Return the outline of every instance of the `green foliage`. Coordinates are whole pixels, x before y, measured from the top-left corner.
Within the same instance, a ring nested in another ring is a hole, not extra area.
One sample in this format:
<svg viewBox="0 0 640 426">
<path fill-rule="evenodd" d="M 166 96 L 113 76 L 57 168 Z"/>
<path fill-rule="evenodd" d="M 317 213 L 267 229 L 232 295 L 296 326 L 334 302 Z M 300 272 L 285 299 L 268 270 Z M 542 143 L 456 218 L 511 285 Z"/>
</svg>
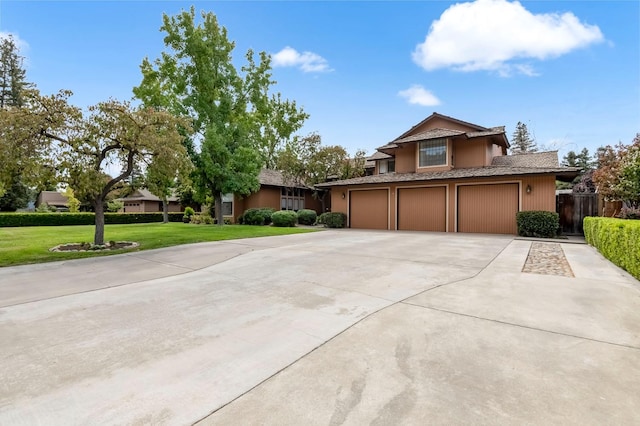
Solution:
<svg viewBox="0 0 640 426">
<path fill-rule="evenodd" d="M 347 218 L 344 213 L 336 212 L 327 212 L 320 215 L 317 220 L 318 224 L 322 224 L 326 227 L 331 228 L 343 228 L 346 226 Z"/>
<path fill-rule="evenodd" d="M 279 227 L 292 227 L 296 226 L 297 221 L 298 217 L 294 211 L 286 210 L 280 210 L 282 211 L 277 211 L 272 214 L 271 218 L 274 226 Z"/>
<path fill-rule="evenodd" d="M 74 213 L 79 213 L 80 202 L 75 196 L 74 192 L 72 188 L 68 186 L 63 193 L 63 194 L 67 199 L 68 204 L 69 212 Z M 111 211 L 117 211 L 123 207 L 123 203 L 121 201 L 119 208 L 115 210 L 108 210 Z"/>
<path fill-rule="evenodd" d="M 195 212 L 193 208 L 191 207 L 186 207 L 184 211 L 184 217 L 185 217 L 189 218 L 195 214 Z"/>
<path fill-rule="evenodd" d="M 12 180 L 11 185 L 0 198 L 0 211 L 15 211 L 21 208 L 27 207 L 31 194 L 29 190 L 22 181 L 19 175 L 15 175 Z"/>
<path fill-rule="evenodd" d="M 95 223 L 95 217 L 94 213 L 7 213 L 5 214 L 0 214 L 0 227 L 42 226 L 79 225 L 87 225 Z M 163 218 L 162 213 L 105 213 L 105 224 L 121 224 L 144 223 L 162 222 Z M 169 213 L 169 218 L 170 222 L 181 222 L 183 213 Z"/>
<path fill-rule="evenodd" d="M 270 58 L 265 52 L 259 53 L 257 63 L 252 50 L 245 54 L 246 64 L 238 70 L 233 61 L 234 43 L 229 40 L 226 28 L 220 25 L 215 14 L 202 12 L 198 20 L 194 7 L 175 16 L 164 15 L 161 29 L 165 34 L 164 40 L 167 51 L 154 61 L 145 58 L 141 66 L 143 77 L 141 84 L 134 89 L 134 95 L 146 105 L 168 110 L 179 116 L 190 118 L 197 133 L 202 136 L 199 153 L 192 141 L 186 143 L 195 168 L 192 178 L 201 199 L 206 195 L 213 196 L 217 220 L 222 223 L 222 195 L 230 193 L 245 196 L 259 189 L 258 175 L 263 163 L 272 161 L 273 151 L 299 129 L 307 115 L 292 102 L 282 100 L 280 94 L 270 94 L 272 84 Z"/>
<path fill-rule="evenodd" d="M 528 237 L 553 238 L 557 236 L 560 227 L 559 222 L 559 216 L 557 212 L 541 211 L 524 211 L 516 213 L 518 235 Z"/>
<path fill-rule="evenodd" d="M 297 212 L 298 223 L 304 225 L 314 225 L 317 219 L 317 214 L 314 210 L 306 209 L 302 209 Z"/>
<path fill-rule="evenodd" d="M 241 217 L 239 221 L 241 224 L 250 225 L 269 225 L 272 221 L 272 216 L 276 209 L 270 208 L 252 208 L 246 210 Z"/>
<path fill-rule="evenodd" d="M 602 147 L 598 148 L 598 168 L 593 174 L 593 181 L 599 192 L 604 196 L 606 200 L 620 200 L 630 207 L 635 208 L 640 208 L 640 134 L 637 134 L 630 145 L 625 145 L 621 143 L 614 147 L 610 146 Z"/>
<path fill-rule="evenodd" d="M 119 200 L 113 200 L 107 202 L 107 211 L 113 213 L 115 213 L 119 211 L 124 208 L 124 202 Z"/>
<path fill-rule="evenodd" d="M 586 217 L 583 223 L 585 236 L 587 243 L 593 246 L 608 259 L 614 263 L 627 271 L 636 278 L 640 280 L 640 221 L 598 217 Z"/>
<path fill-rule="evenodd" d="M 195 224 L 214 224 L 214 220 L 211 216 L 211 215 L 205 212 L 201 214 L 195 214 L 190 217 L 190 223 Z"/>
</svg>

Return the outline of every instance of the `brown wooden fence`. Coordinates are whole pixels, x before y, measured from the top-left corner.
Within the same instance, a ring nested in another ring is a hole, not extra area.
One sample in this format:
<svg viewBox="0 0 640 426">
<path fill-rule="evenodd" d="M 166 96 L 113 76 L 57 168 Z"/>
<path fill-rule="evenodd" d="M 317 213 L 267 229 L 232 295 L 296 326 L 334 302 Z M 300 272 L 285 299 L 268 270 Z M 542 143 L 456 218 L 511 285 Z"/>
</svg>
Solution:
<svg viewBox="0 0 640 426">
<path fill-rule="evenodd" d="M 558 194 L 556 197 L 556 210 L 559 215 L 561 232 L 566 235 L 584 235 L 583 226 L 583 219 L 587 216 L 598 216 L 598 194 L 590 193 L 578 193 L 574 194 Z"/>
</svg>

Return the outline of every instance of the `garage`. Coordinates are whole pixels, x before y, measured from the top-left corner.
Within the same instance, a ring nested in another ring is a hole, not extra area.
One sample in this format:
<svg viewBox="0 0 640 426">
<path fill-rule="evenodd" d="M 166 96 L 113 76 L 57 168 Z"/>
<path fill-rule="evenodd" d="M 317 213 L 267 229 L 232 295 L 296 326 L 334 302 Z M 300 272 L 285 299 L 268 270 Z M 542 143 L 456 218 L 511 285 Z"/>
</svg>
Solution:
<svg viewBox="0 0 640 426">
<path fill-rule="evenodd" d="M 388 229 L 389 219 L 388 217 L 389 213 L 388 203 L 389 203 L 388 189 L 376 189 L 374 190 L 357 190 L 349 192 L 350 210 L 350 227 L 362 229 Z"/>
<path fill-rule="evenodd" d="M 446 232 L 446 187 L 442 186 L 438 187 L 406 188 L 399 188 L 397 191 L 398 203 L 397 207 L 398 229 L 405 230 Z"/>
<path fill-rule="evenodd" d="M 457 232 L 481 233 L 516 234 L 517 230 L 516 221 L 516 214 L 519 210 L 519 186 L 516 182 L 506 184 L 490 184 L 457 186 Z"/>
</svg>

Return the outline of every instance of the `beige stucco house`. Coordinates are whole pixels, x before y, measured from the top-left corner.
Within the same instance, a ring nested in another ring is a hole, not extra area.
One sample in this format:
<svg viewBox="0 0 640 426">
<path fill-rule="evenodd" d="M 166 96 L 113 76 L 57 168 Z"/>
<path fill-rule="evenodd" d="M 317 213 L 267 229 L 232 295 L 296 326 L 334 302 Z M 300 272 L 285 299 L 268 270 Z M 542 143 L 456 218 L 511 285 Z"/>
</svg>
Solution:
<svg viewBox="0 0 640 426">
<path fill-rule="evenodd" d="M 466 232 L 516 234 L 516 215 L 517 211 L 536 210 L 555 211 L 555 179 L 572 179 L 578 173 L 576 168 L 560 167 L 556 151 L 531 154 L 507 155 L 509 144 L 504 127 L 485 127 L 436 113 L 433 114 L 379 149 L 369 160 L 375 162 L 373 175 L 316 185 L 320 188 L 330 189 L 332 211 L 346 213 L 350 228 L 452 232 Z"/>
</svg>

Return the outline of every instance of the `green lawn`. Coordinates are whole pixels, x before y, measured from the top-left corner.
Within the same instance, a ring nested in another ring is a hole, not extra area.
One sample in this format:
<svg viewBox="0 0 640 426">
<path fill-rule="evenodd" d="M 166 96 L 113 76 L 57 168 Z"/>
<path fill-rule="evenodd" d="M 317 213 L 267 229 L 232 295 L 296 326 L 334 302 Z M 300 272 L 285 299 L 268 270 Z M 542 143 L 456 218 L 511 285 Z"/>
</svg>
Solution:
<svg viewBox="0 0 640 426">
<path fill-rule="evenodd" d="M 196 225 L 180 223 L 151 223 L 147 224 L 105 225 L 105 241 L 134 241 L 140 243 L 140 247 L 134 250 L 143 250 L 192 243 L 244 238 L 283 235 L 308 232 L 313 232 L 313 230 L 301 228 L 282 228 L 267 226 L 227 225 L 220 227 L 212 225 Z M 50 252 L 49 249 L 57 245 L 66 243 L 93 242 L 94 225 L 86 226 L 57 226 L 35 227 L 0 228 L 0 266 L 47 262 L 122 253 L 132 250 L 119 250 L 99 252 L 70 252 L 64 253 Z"/>
</svg>

